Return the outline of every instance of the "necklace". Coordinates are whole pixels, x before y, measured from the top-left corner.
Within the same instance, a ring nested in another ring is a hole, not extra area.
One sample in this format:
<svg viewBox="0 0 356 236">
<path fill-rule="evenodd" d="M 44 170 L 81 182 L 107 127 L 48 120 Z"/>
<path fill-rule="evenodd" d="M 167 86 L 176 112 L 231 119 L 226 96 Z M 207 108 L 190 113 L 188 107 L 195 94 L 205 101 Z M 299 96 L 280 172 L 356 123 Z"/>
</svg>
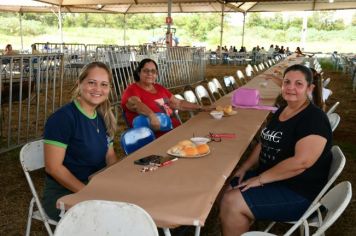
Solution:
<svg viewBox="0 0 356 236">
<path fill-rule="evenodd" d="M 100 131 L 98 124 L 98 113 L 96 116 L 96 126 L 95 123 L 92 122 L 92 119 L 90 123 L 96 128 L 97 133 L 101 132 Z"/>
</svg>

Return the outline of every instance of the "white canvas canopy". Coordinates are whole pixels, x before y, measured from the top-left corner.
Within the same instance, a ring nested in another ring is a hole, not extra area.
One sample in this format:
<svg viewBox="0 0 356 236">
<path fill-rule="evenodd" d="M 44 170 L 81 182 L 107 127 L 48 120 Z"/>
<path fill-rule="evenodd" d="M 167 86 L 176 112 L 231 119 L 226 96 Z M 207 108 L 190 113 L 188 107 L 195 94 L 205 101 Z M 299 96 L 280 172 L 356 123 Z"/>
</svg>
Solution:
<svg viewBox="0 0 356 236">
<path fill-rule="evenodd" d="M 356 0 L 335 0 L 331 3 L 327 0 L 287 0 L 283 1 L 275 0 L 258 0 L 260 1 L 244 0 L 235 1 L 229 0 L 172 0 L 172 13 L 207 12 L 220 12 L 224 3 L 224 12 L 268 12 L 291 11 L 310 11 L 329 10 L 356 9 Z M 167 12 L 168 0 L 41 0 L 37 1 L 31 0 L 0 0 L 0 11 L 25 12 L 52 12 L 55 6 L 61 8 L 61 12 L 74 12 L 119 13 L 125 14 L 136 13 L 163 13 Z"/>
</svg>

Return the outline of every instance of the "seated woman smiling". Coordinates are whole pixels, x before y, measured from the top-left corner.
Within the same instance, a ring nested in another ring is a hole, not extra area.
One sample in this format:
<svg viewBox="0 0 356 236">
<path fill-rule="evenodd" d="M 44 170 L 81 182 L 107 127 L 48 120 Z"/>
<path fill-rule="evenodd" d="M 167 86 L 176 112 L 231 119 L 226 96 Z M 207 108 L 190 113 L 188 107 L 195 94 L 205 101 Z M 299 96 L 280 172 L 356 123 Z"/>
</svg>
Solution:
<svg viewBox="0 0 356 236">
<path fill-rule="evenodd" d="M 199 104 L 191 103 L 184 100 L 177 99 L 168 89 L 156 83 L 156 81 L 158 74 L 158 68 L 157 63 L 153 60 L 148 58 L 141 61 L 134 73 L 134 77 L 135 83 L 134 83 L 127 87 L 122 96 L 122 100 L 121 104 L 127 120 L 130 126 L 132 126 L 132 122 L 135 117 L 139 115 L 144 115 L 149 118 L 151 127 L 155 132 L 156 137 L 163 135 L 165 132 L 160 130 L 160 123 L 155 113 L 161 112 L 167 114 L 172 120 L 173 127 L 180 125 L 178 119 L 174 117 L 173 109 L 184 110 L 212 110 L 209 108 L 200 106 Z"/>
<path fill-rule="evenodd" d="M 54 220 L 60 220 L 59 215 L 60 211 L 56 208 L 56 201 L 61 197 L 81 190 L 88 181 L 89 176 L 107 166 L 114 164 L 117 160 L 113 145 L 113 138 L 117 128 L 115 118 L 111 110 L 111 106 L 108 97 L 110 92 L 112 80 L 112 76 L 110 71 L 105 64 L 98 62 L 92 62 L 84 67 L 81 72 L 78 79 L 76 88 L 73 95 L 73 101 L 60 108 L 48 118 L 45 126 L 44 137 L 44 154 L 46 175 L 44 192 L 43 197 L 43 205 L 46 212 L 49 217 Z"/>
<path fill-rule="evenodd" d="M 309 101 L 308 94 L 312 93 L 312 73 L 309 68 L 302 65 L 292 65 L 285 70 L 281 86 L 282 95 L 287 104 L 276 111 L 269 123 L 261 130 L 260 140 L 248 158 L 237 170 L 235 175 L 222 199 L 220 215 L 224 236 L 239 235 L 249 230 L 250 224 L 255 220 L 294 221 L 300 218 L 323 187 L 327 181 L 329 171 L 332 158 L 331 150 L 332 142 L 332 134 L 330 124 L 324 112 Z M 252 168 L 257 165 L 257 169 L 252 171 Z"/>
</svg>

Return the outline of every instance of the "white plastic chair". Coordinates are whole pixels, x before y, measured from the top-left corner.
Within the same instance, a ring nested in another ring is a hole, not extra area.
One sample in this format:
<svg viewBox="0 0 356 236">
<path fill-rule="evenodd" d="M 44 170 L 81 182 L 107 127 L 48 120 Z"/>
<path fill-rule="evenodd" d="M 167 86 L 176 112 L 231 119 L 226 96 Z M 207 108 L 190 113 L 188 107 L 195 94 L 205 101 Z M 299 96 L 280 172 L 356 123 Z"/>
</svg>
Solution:
<svg viewBox="0 0 356 236">
<path fill-rule="evenodd" d="M 238 87 L 236 82 L 234 78 L 232 77 L 234 76 L 226 76 L 223 78 L 225 86 L 228 92 L 229 92 L 237 88 Z"/>
<path fill-rule="evenodd" d="M 254 70 L 257 74 L 259 71 L 259 69 L 257 65 L 253 65 Z"/>
<path fill-rule="evenodd" d="M 253 71 L 252 67 L 248 67 L 248 65 L 245 69 L 245 73 L 248 78 L 251 79 L 252 79 L 253 75 Z"/>
<path fill-rule="evenodd" d="M 314 213 L 317 212 L 320 214 L 320 208 L 323 207 L 327 210 L 326 214 L 319 228 L 311 235 L 316 236 L 323 235 L 326 230 L 337 220 L 347 207 L 351 200 L 352 195 L 352 191 L 351 182 L 345 181 L 340 183 L 333 188 L 323 197 L 311 208 L 306 212 L 303 215 L 283 236 L 288 236 L 290 235 L 301 226 L 305 226 L 304 230 L 305 236 L 309 236 L 308 218 Z M 259 232 L 253 231 L 242 234 L 242 236 L 270 236 L 275 235 L 265 232 Z"/>
<path fill-rule="evenodd" d="M 340 103 L 340 102 L 337 101 L 327 112 L 326 114 L 328 115 L 334 112 Z"/>
<path fill-rule="evenodd" d="M 258 67 L 260 71 L 263 71 L 264 70 L 264 66 L 261 62 L 259 65 L 258 63 Z"/>
<path fill-rule="evenodd" d="M 246 84 L 245 77 L 241 70 L 237 70 L 236 73 L 237 76 L 241 84 L 242 85 Z"/>
<path fill-rule="evenodd" d="M 211 103 L 209 104 L 213 104 L 213 100 L 215 101 L 214 97 L 212 101 L 212 99 L 209 94 L 205 87 L 203 85 L 199 85 L 195 87 L 195 93 L 197 97 L 200 102 L 200 104 L 203 104 L 203 98 L 205 98 Z"/>
<path fill-rule="evenodd" d="M 313 207 L 321 198 L 328 190 L 335 181 L 337 178 L 341 173 L 344 168 L 346 161 L 346 159 L 342 151 L 339 147 L 339 146 L 334 145 L 331 150 L 332 152 L 332 160 L 328 176 L 328 181 L 319 193 L 311 204 L 307 211 Z M 309 225 L 317 228 L 320 223 L 318 217 L 313 217 L 315 218 L 309 219 Z M 265 232 L 267 232 L 274 226 L 276 222 L 271 222 L 265 230 Z M 288 223 L 294 224 L 295 222 L 296 221 L 292 222 L 285 222 Z"/>
<path fill-rule="evenodd" d="M 192 90 L 187 90 L 183 92 L 184 99 L 189 102 L 193 103 L 200 104 L 200 103 L 196 96 Z M 195 112 L 191 111 L 189 113 L 191 117 L 193 117 Z"/>
<path fill-rule="evenodd" d="M 189 102 L 193 103 L 200 104 L 199 101 L 196 96 L 192 90 L 187 90 L 183 92 L 184 99 Z"/>
<path fill-rule="evenodd" d="M 216 78 L 213 78 L 212 81 L 218 89 L 220 94 L 222 95 L 226 95 L 224 94 L 226 93 L 221 84 Z"/>
<path fill-rule="evenodd" d="M 44 168 L 44 159 L 43 140 L 40 140 L 32 142 L 28 143 L 21 148 L 20 155 L 20 162 L 31 191 L 33 197 L 30 202 L 28 217 L 26 231 L 25 236 L 31 235 L 30 234 L 32 219 L 36 219 L 43 222 L 47 231 L 49 235 L 53 235 L 52 230 L 49 224 L 56 225 L 57 222 L 49 218 L 45 212 L 43 208 L 40 200 L 29 172 Z M 38 210 L 34 210 L 35 205 Z"/>
<path fill-rule="evenodd" d="M 340 117 L 337 113 L 332 113 L 327 115 L 331 126 L 332 132 L 334 132 L 334 131 L 337 127 L 339 124 L 341 118 Z"/>
<path fill-rule="evenodd" d="M 54 233 L 55 236 L 97 236 L 101 235 L 110 236 L 128 236 L 126 235 L 135 236 L 158 236 L 157 227 L 149 214 L 145 210 L 138 206 L 130 203 L 106 201 L 100 200 L 90 200 L 88 201 L 80 202 L 68 210 L 58 224 Z"/>
<path fill-rule="evenodd" d="M 323 81 L 323 87 L 326 88 L 330 82 L 331 80 L 331 78 L 329 77 Z"/>
<path fill-rule="evenodd" d="M 220 99 L 221 95 L 218 89 L 219 88 L 217 88 L 215 83 L 211 81 L 209 81 L 207 85 L 210 93 L 215 101 L 216 99 L 215 100 L 215 95 L 216 93 L 218 97 L 219 97 Z"/>
</svg>

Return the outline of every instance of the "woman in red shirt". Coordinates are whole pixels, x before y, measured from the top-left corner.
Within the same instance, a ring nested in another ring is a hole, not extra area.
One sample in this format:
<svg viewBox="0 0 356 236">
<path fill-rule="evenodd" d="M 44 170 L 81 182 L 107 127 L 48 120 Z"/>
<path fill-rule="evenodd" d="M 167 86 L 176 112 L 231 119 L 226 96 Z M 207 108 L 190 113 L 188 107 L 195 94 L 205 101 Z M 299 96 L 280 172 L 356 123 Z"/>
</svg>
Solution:
<svg viewBox="0 0 356 236">
<path fill-rule="evenodd" d="M 135 83 L 134 83 L 127 87 L 122 96 L 122 107 L 128 122 L 132 127 L 132 122 L 135 117 L 139 115 L 144 115 L 148 117 L 150 121 L 151 127 L 155 132 L 156 136 L 160 136 L 165 133 L 160 131 L 160 123 L 155 113 L 159 112 L 167 114 L 172 120 L 173 127 L 177 127 L 180 123 L 174 116 L 173 109 L 184 110 L 209 110 L 209 108 L 204 109 L 198 104 L 188 102 L 184 100 L 177 99 L 168 89 L 156 83 L 158 72 L 158 68 L 157 63 L 153 60 L 148 58 L 142 60 L 135 71 L 134 76 Z"/>
</svg>

